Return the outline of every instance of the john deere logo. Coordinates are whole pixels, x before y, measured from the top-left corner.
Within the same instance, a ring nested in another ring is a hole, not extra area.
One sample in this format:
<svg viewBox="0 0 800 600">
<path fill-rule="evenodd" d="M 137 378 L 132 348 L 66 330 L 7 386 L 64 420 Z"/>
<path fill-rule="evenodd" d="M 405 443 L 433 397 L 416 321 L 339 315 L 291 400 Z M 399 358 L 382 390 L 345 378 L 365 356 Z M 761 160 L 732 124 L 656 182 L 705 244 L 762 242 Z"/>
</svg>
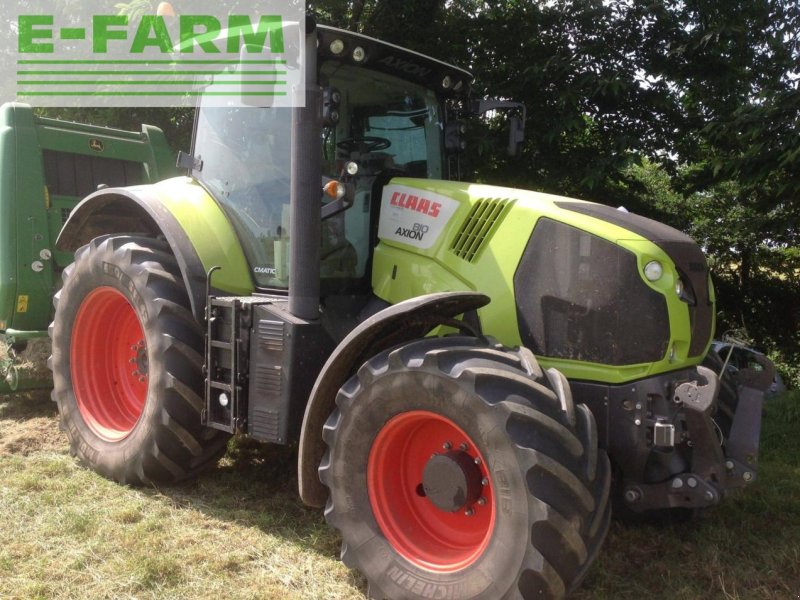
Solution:
<svg viewBox="0 0 800 600">
<path fill-rule="evenodd" d="M 89 142 L 89 146 L 93 151 L 98 152 L 103 152 L 104 150 L 104 145 L 102 141 L 98 139 L 91 139 Z"/>
</svg>

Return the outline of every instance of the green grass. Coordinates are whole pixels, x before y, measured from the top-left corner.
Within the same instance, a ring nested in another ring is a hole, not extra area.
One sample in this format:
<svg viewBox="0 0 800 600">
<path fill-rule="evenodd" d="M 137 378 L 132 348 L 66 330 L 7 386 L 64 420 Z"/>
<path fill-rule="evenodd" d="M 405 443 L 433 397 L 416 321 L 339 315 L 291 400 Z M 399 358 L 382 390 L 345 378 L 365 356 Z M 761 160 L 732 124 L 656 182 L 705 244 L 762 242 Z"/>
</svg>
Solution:
<svg viewBox="0 0 800 600">
<path fill-rule="evenodd" d="M 339 600 L 364 597 L 364 581 L 338 561 L 339 539 L 325 524 L 320 511 L 306 509 L 297 497 L 293 453 L 238 439 L 219 468 L 191 483 L 162 489 L 135 489 L 111 483 L 76 465 L 66 452 L 66 439 L 58 432 L 55 408 L 45 394 L 0 398 L 0 598 L 270 598 Z M 759 480 L 754 486 L 688 524 L 656 527 L 614 524 L 603 552 L 575 597 L 579 599 L 798 599 L 800 593 L 800 393 L 770 402 L 766 414 Z"/>
</svg>

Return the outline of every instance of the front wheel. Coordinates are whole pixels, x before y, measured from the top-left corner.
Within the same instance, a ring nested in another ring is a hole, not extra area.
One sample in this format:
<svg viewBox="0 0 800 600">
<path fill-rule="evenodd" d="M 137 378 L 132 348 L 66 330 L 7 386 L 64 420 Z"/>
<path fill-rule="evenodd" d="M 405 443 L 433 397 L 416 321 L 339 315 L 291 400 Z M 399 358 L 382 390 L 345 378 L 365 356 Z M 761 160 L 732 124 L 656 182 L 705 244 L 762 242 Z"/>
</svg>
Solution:
<svg viewBox="0 0 800 600">
<path fill-rule="evenodd" d="M 51 330 L 52 344 L 53 396 L 58 405 L 62 427 L 70 438 L 71 452 L 85 465 L 109 478 L 129 484 L 170 483 L 185 479 L 216 462 L 226 448 L 227 435 L 200 425 L 203 402 L 203 332 L 190 311 L 188 298 L 176 261 L 165 241 L 133 236 L 107 236 L 96 239 L 77 251 L 75 262 L 64 271 L 62 288 L 55 297 L 56 314 Z"/>
<path fill-rule="evenodd" d="M 560 598 L 576 588 L 599 550 L 608 530 L 610 470 L 607 455 L 598 449 L 594 417 L 584 405 L 573 406 L 565 381 L 554 371 L 545 376 L 527 351 L 515 351 L 470 338 L 447 337 L 419 340 L 383 353 L 367 362 L 339 392 L 336 408 L 322 432 L 329 449 L 320 466 L 320 477 L 331 492 L 324 516 L 343 535 L 342 561 L 365 574 L 372 598 Z M 563 387 L 557 395 L 547 381 L 552 377 Z"/>
</svg>

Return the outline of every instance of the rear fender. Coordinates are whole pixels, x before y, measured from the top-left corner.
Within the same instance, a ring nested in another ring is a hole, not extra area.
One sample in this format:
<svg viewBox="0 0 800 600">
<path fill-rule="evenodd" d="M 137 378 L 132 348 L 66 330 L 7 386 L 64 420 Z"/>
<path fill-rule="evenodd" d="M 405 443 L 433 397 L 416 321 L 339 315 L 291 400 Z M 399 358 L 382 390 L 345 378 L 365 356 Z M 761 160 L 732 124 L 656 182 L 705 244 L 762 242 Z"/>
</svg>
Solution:
<svg viewBox="0 0 800 600">
<path fill-rule="evenodd" d="M 201 186 L 189 178 L 180 177 L 152 185 L 123 188 L 110 188 L 99 191 L 87 197 L 73 210 L 56 243 L 58 249 L 73 252 L 96 237 L 111 234 L 142 234 L 165 237 L 174 252 L 190 299 L 193 314 L 199 321 L 203 321 L 206 302 L 206 280 L 208 271 L 213 267 L 221 267 L 213 276 L 213 290 L 229 295 L 249 295 L 255 290 L 248 265 L 234 229 L 218 204 Z"/>
<path fill-rule="evenodd" d="M 303 419 L 298 460 L 298 480 L 300 496 L 307 505 L 318 507 L 324 506 L 329 492 L 320 482 L 317 470 L 326 448 L 322 436 L 323 426 L 335 407 L 335 400 L 339 389 L 356 370 L 371 357 L 392 346 L 423 337 L 438 325 L 460 314 L 476 310 L 489 303 L 490 298 L 484 294 L 469 292 L 447 292 L 427 295 L 400 302 L 377 313 L 359 325 L 339 344 L 323 367 L 312 390 Z"/>
</svg>

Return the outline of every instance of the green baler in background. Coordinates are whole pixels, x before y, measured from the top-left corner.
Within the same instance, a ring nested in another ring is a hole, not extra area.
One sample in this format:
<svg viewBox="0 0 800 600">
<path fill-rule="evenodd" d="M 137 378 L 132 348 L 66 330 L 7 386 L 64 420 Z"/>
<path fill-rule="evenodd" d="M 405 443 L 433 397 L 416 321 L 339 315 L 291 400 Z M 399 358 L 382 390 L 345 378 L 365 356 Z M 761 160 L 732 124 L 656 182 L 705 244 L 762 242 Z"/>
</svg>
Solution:
<svg viewBox="0 0 800 600">
<path fill-rule="evenodd" d="M 144 125 L 139 133 L 37 117 L 30 106 L 11 102 L 0 107 L 0 280 L 0 393 L 51 386 L 51 376 L 44 363 L 49 351 L 46 329 L 53 316 L 52 296 L 60 284 L 60 273 L 72 260 L 71 253 L 55 250 L 55 241 L 62 226 L 79 200 L 103 186 L 133 185 L 157 181 L 174 174 L 174 156 L 162 131 L 154 126 Z"/>
</svg>

